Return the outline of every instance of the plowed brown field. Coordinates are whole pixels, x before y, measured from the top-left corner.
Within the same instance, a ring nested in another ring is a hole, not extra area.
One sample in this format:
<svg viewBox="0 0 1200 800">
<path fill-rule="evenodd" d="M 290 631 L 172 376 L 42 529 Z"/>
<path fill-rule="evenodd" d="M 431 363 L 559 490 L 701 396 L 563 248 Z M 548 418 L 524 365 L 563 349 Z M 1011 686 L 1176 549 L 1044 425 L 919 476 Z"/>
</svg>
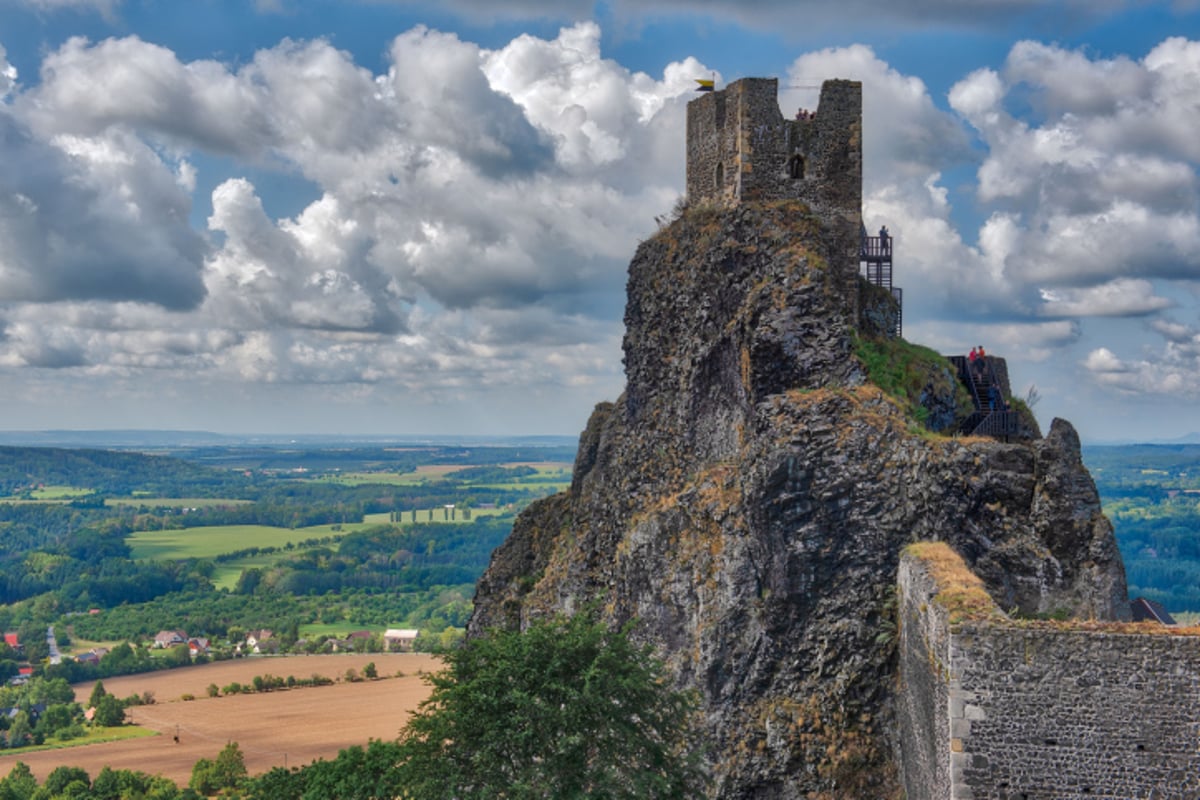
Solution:
<svg viewBox="0 0 1200 800">
<path fill-rule="evenodd" d="M 228 741 L 238 741 L 251 775 L 267 771 L 274 766 L 295 766 L 335 757 L 340 749 L 353 745 L 365 745 L 369 739 L 394 739 L 415 706 L 429 694 L 429 687 L 417 673 L 440 669 L 437 658 L 419 653 L 252 658 L 104 680 L 107 691 L 120 697 L 151 690 L 156 704 L 131 708 L 132 723 L 157 731 L 160 735 L 124 741 L 28 753 L 0 758 L 0 775 L 6 774 L 17 760 L 25 762 L 41 780 L 58 765 L 79 766 L 93 777 L 105 766 L 161 774 L 186 787 L 194 763 L 201 758 L 213 758 Z M 250 683 L 255 675 L 342 678 L 349 667 L 360 672 L 367 662 L 374 662 L 379 675 L 387 679 L 271 692 L 207 698 L 206 687 L 210 684 Z M 85 703 L 94 684 L 77 685 L 76 698 Z M 196 700 L 181 701 L 182 694 L 194 694 Z M 391 677 L 402 671 L 406 677 Z"/>
</svg>

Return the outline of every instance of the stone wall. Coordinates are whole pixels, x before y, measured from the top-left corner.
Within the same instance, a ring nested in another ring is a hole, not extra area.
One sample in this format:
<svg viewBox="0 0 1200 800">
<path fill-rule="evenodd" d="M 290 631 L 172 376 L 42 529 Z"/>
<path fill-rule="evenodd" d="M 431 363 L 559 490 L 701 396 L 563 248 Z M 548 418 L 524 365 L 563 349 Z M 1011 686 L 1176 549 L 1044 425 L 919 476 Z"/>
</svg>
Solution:
<svg viewBox="0 0 1200 800">
<path fill-rule="evenodd" d="M 777 101 L 778 80 L 773 78 L 746 78 L 689 102 L 687 117 L 687 195 L 690 203 L 713 201 L 729 206 L 744 202 L 801 200 L 827 223 L 826 243 L 840 293 L 852 315 L 857 314 L 862 187 L 861 82 L 831 79 L 823 83 L 817 111 L 804 120 L 784 119 Z"/>
<path fill-rule="evenodd" d="M 1129 798 L 1192 798 L 1200 795 L 1200 755 L 1196 730 L 1200 722 L 1200 635 L 1180 635 L 1150 626 L 1015 622 L 994 608 L 958 619 L 945 589 L 922 559 L 906 554 L 900 564 L 900 670 L 902 685 L 897 707 L 901 776 L 909 797 L 987 800 L 1125 800 Z"/>
<path fill-rule="evenodd" d="M 689 103 L 687 123 L 687 192 L 689 201 L 719 200 L 729 202 L 779 200 L 804 200 L 814 211 L 840 214 L 857 222 L 861 217 L 862 150 L 861 143 L 861 82 L 839 80 L 824 81 L 817 111 L 805 120 L 784 119 L 777 101 L 777 79 L 747 78 L 732 83 L 725 90 L 710 92 Z"/>
<path fill-rule="evenodd" d="M 946 612 L 930 602 L 936 593 L 936 586 L 924 563 L 918 559 L 902 557 L 899 568 L 898 642 L 901 684 L 896 700 L 899 733 L 897 737 L 898 759 L 902 782 L 908 797 L 935 800 L 950 798 L 950 740 L 946 732 L 949 726 L 949 686 L 945 678 L 946 665 L 939 657 L 948 651 L 950 637 Z"/>
</svg>

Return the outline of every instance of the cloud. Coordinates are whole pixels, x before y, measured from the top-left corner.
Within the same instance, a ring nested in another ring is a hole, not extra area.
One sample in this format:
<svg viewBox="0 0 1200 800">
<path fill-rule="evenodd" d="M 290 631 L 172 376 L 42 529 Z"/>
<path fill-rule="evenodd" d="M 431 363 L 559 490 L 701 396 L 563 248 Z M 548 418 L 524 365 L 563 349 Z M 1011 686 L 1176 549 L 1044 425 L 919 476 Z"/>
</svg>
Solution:
<svg viewBox="0 0 1200 800">
<path fill-rule="evenodd" d="M 1198 365 L 1196 357 L 1186 358 L 1178 353 L 1167 351 L 1160 358 L 1126 361 L 1119 358 L 1112 351 L 1102 347 L 1091 351 L 1082 365 L 1097 384 L 1129 395 L 1194 395 L 1200 388 L 1200 378 L 1194 370 Z"/>
<path fill-rule="evenodd" d="M 208 261 L 206 273 L 210 297 L 208 307 L 226 323 L 243 328 L 289 327 L 390 333 L 402 329 L 401 299 L 385 277 L 364 260 L 371 242 L 356 224 L 342 215 L 337 199 L 327 196 L 308 207 L 297 219 L 274 223 L 266 215 L 252 185 L 244 179 L 230 179 L 213 191 L 213 211 L 208 227 L 224 234 L 224 245 Z"/>
<path fill-rule="evenodd" d="M 35 130 L 43 136 L 59 135 L 100 136 L 113 129 L 134 130 L 212 152 L 250 157 L 260 154 L 275 137 L 263 87 L 251 79 L 241 80 L 217 62 L 202 60 L 183 65 L 169 49 L 134 38 L 110 39 L 94 44 L 74 36 L 43 60 L 40 84 L 21 98 L 23 109 Z"/>
<path fill-rule="evenodd" d="M 18 74 L 16 68 L 7 61 L 7 54 L 3 45 L 0 45 L 0 101 L 4 100 L 14 88 L 16 84 Z"/>
<path fill-rule="evenodd" d="M 1006 357 L 1012 364 L 1044 362 L 1065 348 L 1079 341 L 1083 335 L 1079 322 L 1074 320 L 1061 320 L 1038 322 L 991 323 L 987 322 L 951 322 L 923 319 L 910 326 L 906 326 L 906 336 L 946 354 L 967 354 L 971 348 L 982 344 L 989 353 Z"/>
<path fill-rule="evenodd" d="M 1091 59 L 1081 52 L 1024 41 L 1012 47 L 1003 72 L 979 71 L 959 82 L 950 93 L 950 104 L 975 128 L 987 146 L 987 155 L 979 170 L 978 200 L 1015 209 L 1016 232 L 1004 269 L 1010 280 L 1047 287 L 1080 288 L 1100 286 L 1125 277 L 1200 279 L 1200 227 L 1196 165 L 1200 153 L 1194 137 L 1180 137 L 1180 132 L 1200 123 L 1196 85 L 1200 45 L 1173 38 L 1159 45 L 1139 63 L 1127 58 Z M 1012 98 L 1030 102 L 1038 111 L 1036 122 L 1015 118 L 1006 108 Z"/>
<path fill-rule="evenodd" d="M 73 38 L 45 57 L 38 84 L 15 94 L 4 122 L 21 134 L 24 150 L 9 149 L 0 167 L 0 202 L 32 214 L 48 232 L 0 230 L 0 238 L 28 244 L 0 258 L 0 298 L 13 303 L 0 363 L 128 380 L 145 370 L 230 382 L 390 385 L 400 381 L 431 397 L 486 388 L 619 386 L 620 314 L 625 266 L 639 238 L 676 199 L 684 172 L 679 133 L 696 61 L 669 65 L 660 79 L 627 70 L 599 53 L 600 29 L 588 23 L 566 28 L 553 40 L 523 36 L 494 51 L 421 26 L 395 37 L 384 73 L 373 75 L 326 41 L 282 42 L 237 67 L 206 60 L 184 62 L 168 49 L 131 37 L 91 43 Z M 272 216 L 273 192 L 236 172 L 241 163 L 261 174 L 277 169 L 310 184 L 317 199 L 288 217 Z M 205 232 L 188 226 L 195 187 L 215 184 Z M 55 237 L 75 243 L 77 259 L 60 264 L 45 254 Z M 54 332 L 38 348 L 32 330 Z"/>
<path fill-rule="evenodd" d="M 552 156 L 519 106 L 501 88 L 491 84 L 484 68 L 488 57 L 475 45 L 462 42 L 457 36 L 418 27 L 397 37 L 391 48 L 392 65 L 386 78 L 379 83 L 393 98 L 412 139 L 431 147 L 452 151 L 486 177 L 498 178 L 534 171 L 548 163 Z"/>
<path fill-rule="evenodd" d="M 86 140 L 63 137 L 50 142 L 39 140 L 12 115 L 0 106 L 0 240 L 5 244 L 0 259 L 0 301 L 52 302 L 69 299 L 137 300 L 175 309 L 193 308 L 201 301 L 204 292 L 200 274 L 206 243 L 186 222 L 190 204 L 160 160 L 148 147 L 125 135 Z"/>
<path fill-rule="evenodd" d="M 1156 295 L 1153 285 L 1149 281 L 1130 279 L 1116 279 L 1100 286 L 1080 289 L 1042 290 L 1042 298 L 1045 302 L 1043 313 L 1048 316 L 1073 317 L 1108 317 L 1143 316 L 1161 311 L 1174 305 L 1170 299 Z"/>
<path fill-rule="evenodd" d="M 1163 318 L 1151 320 L 1150 325 L 1152 329 L 1160 334 L 1167 340 L 1177 344 L 1183 344 L 1195 341 L 1197 332 L 1189 326 Z"/>
<path fill-rule="evenodd" d="M 1162 348 L 1144 346 L 1135 358 L 1123 358 L 1107 347 L 1098 347 L 1089 352 L 1082 365 L 1095 383 L 1132 395 L 1168 395 L 1191 400 L 1200 390 L 1200 329 L 1162 317 L 1149 321 L 1148 328 L 1162 337 Z"/>
<path fill-rule="evenodd" d="M 693 76 L 708 71 L 695 58 L 667 66 L 663 81 L 655 81 L 644 74 L 633 74 L 600 56 L 600 26 L 588 21 L 562 30 L 555 40 L 541 40 L 525 34 L 502 49 L 485 54 L 483 68 L 492 88 L 513 98 L 530 121 L 554 142 L 557 163 L 575 174 L 595 173 L 621 163 L 636 163 L 637 132 L 662 112 L 674 122 L 682 122 L 680 97 L 694 89 Z M 678 154 L 667 162 L 674 168 L 681 164 Z"/>
<path fill-rule="evenodd" d="M 693 57 L 675 62 L 653 77 L 604 58 L 598 25 L 580 21 L 548 37 L 523 35 L 492 49 L 420 25 L 393 38 L 374 73 L 328 41 L 283 41 L 238 64 L 182 59 L 169 49 L 132 37 L 92 42 L 73 38 L 45 56 L 36 84 L 24 86 L 0 53 L 0 299 L 6 303 L 0 363 L 132 379 L 145 369 L 211 380 L 380 387 L 417 385 L 430 399 L 490 387 L 619 387 L 620 312 L 627 259 L 681 192 L 684 174 L 683 129 L 693 76 L 711 71 Z M 864 80 L 865 220 L 892 230 L 913 330 L 947 352 L 977 344 L 1033 361 L 1078 346 L 1095 318 L 1143 317 L 1146 335 L 1166 337 L 1162 354 L 1112 355 L 1126 370 L 1096 368 L 1088 374 L 1129 374 L 1137 364 L 1185 365 L 1193 333 L 1161 316 L 1196 279 L 1200 250 L 1196 137 L 1178 133 L 1195 130 L 1197 45 L 1172 38 L 1141 59 L 1109 59 L 1026 41 L 1014 46 L 1003 66 L 966 75 L 950 92 L 948 112 L 921 80 L 896 70 L 865 45 L 802 54 L 787 70 L 791 86 L 833 76 Z M 976 170 L 976 230 L 961 228 L 949 182 Z M 283 213 L 271 172 L 306 186 L 312 201 Z M 786 88 L 780 98 L 785 109 L 815 103 L 815 92 Z M 192 203 L 212 211 L 198 230 Z"/>
</svg>

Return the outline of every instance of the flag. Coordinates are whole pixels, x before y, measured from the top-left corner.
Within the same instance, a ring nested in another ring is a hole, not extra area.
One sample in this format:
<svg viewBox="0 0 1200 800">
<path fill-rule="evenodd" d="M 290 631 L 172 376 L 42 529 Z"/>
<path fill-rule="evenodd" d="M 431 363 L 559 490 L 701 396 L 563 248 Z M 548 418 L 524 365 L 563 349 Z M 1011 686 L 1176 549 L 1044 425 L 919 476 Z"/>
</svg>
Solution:
<svg viewBox="0 0 1200 800">
<path fill-rule="evenodd" d="M 712 79 L 693 79 L 700 85 L 695 91 L 702 92 L 710 92 L 715 90 L 715 81 Z"/>
</svg>

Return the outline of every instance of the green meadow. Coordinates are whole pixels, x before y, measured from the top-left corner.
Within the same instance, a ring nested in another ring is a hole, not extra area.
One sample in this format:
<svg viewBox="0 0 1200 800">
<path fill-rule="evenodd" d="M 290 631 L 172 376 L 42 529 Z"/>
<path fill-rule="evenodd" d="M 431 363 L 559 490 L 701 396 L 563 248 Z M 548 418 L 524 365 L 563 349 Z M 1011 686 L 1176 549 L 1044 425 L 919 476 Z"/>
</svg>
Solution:
<svg viewBox="0 0 1200 800">
<path fill-rule="evenodd" d="M 208 526 L 157 531 L 141 531 L 131 534 L 127 540 L 135 560 L 178 560 L 192 558 L 209 558 L 254 547 L 284 547 L 290 543 L 295 544 L 308 539 L 338 536 L 370 526 L 369 522 L 356 524 L 324 525 L 293 529 L 259 525 L 240 525 Z"/>
<path fill-rule="evenodd" d="M 17 504 L 28 503 L 65 503 L 92 494 L 92 490 L 87 488 L 65 485 L 47 485 L 26 494 L 0 498 L 0 502 Z"/>
<path fill-rule="evenodd" d="M 53 486 L 45 486 L 32 492 L 32 498 L 36 500 L 47 501 L 69 500 L 88 495 L 92 493 L 92 490 L 87 488 L 64 485 L 57 485 Z"/>
<path fill-rule="evenodd" d="M 417 486 L 455 479 L 455 473 L 472 468 L 472 465 L 435 465 L 420 465 L 413 471 L 405 472 L 383 471 L 354 471 L 322 476 L 314 479 L 348 486 L 374 484 L 394 486 Z M 528 488 L 532 486 L 548 486 L 561 490 L 570 484 L 572 464 L 565 462 L 540 462 L 527 464 L 538 472 L 525 478 L 502 482 L 481 482 L 467 481 L 466 485 L 483 488 L 504 489 Z M 504 464 L 496 466 L 516 466 L 516 464 Z"/>
<path fill-rule="evenodd" d="M 214 565 L 211 581 L 217 589 L 223 589 L 234 590 L 243 571 L 247 569 L 267 569 L 275 565 L 281 558 L 293 554 L 292 551 L 277 551 L 277 552 L 245 557 L 222 562 Z M 328 546 L 336 551 L 336 542 Z"/>
<path fill-rule="evenodd" d="M 243 570 L 253 568 L 266 569 L 275 565 L 279 560 L 293 555 L 296 551 L 283 549 L 290 543 L 296 545 L 307 540 L 333 537 L 334 541 L 320 545 L 337 551 L 339 538 L 350 533 L 390 523 L 390 512 L 366 514 L 362 523 L 327 524 L 293 529 L 261 525 L 202 526 L 189 528 L 135 532 L 126 539 L 135 560 L 162 560 L 207 559 L 252 548 L 278 548 L 276 552 L 261 553 L 215 563 L 211 579 L 217 588 L 234 589 Z M 464 522 L 462 511 L 457 512 L 455 520 L 446 519 L 443 508 L 416 511 L 416 523 Z M 500 515 L 506 512 L 502 509 L 476 509 L 471 511 L 471 518 Z M 397 524 L 412 523 L 413 513 L 406 510 Z"/>
<path fill-rule="evenodd" d="M 373 633 L 383 633 L 385 628 L 379 626 L 363 625 L 356 626 L 349 623 L 308 623 L 299 625 L 299 632 L 302 637 L 309 638 L 315 638 L 320 636 L 343 637 L 352 632 L 360 630 L 367 630 Z"/>
<path fill-rule="evenodd" d="M 47 741 L 40 745 L 33 745 L 17 748 L 5 749 L 5 756 L 49 750 L 56 750 L 154 736 L 159 735 L 155 730 L 129 725 L 117 727 L 110 727 L 88 728 L 83 736 L 64 741 Z"/>
</svg>

